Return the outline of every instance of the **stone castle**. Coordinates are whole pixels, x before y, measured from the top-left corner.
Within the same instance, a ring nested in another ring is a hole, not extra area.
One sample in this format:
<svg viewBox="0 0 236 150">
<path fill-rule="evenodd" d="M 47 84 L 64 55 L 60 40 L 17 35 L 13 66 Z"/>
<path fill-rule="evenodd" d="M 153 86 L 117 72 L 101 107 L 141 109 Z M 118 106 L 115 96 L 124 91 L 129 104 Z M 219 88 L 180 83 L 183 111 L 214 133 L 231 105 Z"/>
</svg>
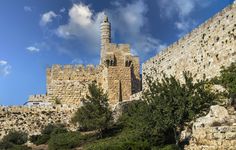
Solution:
<svg viewBox="0 0 236 150">
<path fill-rule="evenodd" d="M 59 65 L 55 65 L 47 69 L 47 94 L 30 96 L 27 106 L 6 107 L 0 106 L 0 139 L 12 129 L 24 131 L 30 134 L 38 134 L 43 127 L 49 123 L 64 123 L 70 129 L 77 129 L 70 122 L 71 117 L 79 106 L 81 100 L 88 92 L 88 84 L 94 81 L 108 93 L 109 99 L 109 103 L 113 105 L 119 102 L 138 99 L 141 94 L 141 82 L 139 68 L 139 58 L 131 55 L 129 45 L 125 44 L 115 44 L 111 43 L 111 25 L 106 16 L 101 24 L 101 55 L 99 67 L 89 65 L 85 68 L 81 65 L 66 65 L 63 67 Z M 149 75 L 155 79 L 162 77 L 163 72 L 167 75 L 173 75 L 182 81 L 182 71 L 189 71 L 196 75 L 196 80 L 204 77 L 209 78 L 219 75 L 221 66 L 227 66 L 236 61 L 236 3 L 234 2 L 213 17 L 173 44 L 168 47 L 157 55 L 142 64 L 142 86 L 144 91 L 148 84 L 144 81 Z M 190 145 L 187 149 L 215 149 L 217 146 L 220 149 L 236 149 L 236 111 L 228 112 L 222 108 L 216 107 L 212 108 L 208 116 L 198 119 L 195 124 Z M 62 105 L 49 105 L 57 100 L 61 101 Z M 212 126 L 215 121 L 220 122 L 217 126 Z"/>
<path fill-rule="evenodd" d="M 88 85 L 94 81 L 108 94 L 109 102 L 112 106 L 113 105 L 119 102 L 129 100 L 131 95 L 136 93 L 141 90 L 140 72 L 139 58 L 131 55 L 130 48 L 129 44 L 117 44 L 111 43 L 111 25 L 109 21 L 107 16 L 105 16 L 103 21 L 101 24 L 101 47 L 100 62 L 99 66 L 95 67 L 92 65 L 87 65 L 85 69 L 83 65 L 65 65 L 64 67 L 60 65 L 54 65 L 50 68 L 47 69 L 47 94 L 43 95 L 34 95 L 30 96 L 28 101 L 28 105 L 37 104 L 48 104 L 52 103 L 56 100 L 63 104 L 74 104 L 79 105 L 81 99 L 85 98 L 86 94 L 88 94 Z"/>
</svg>

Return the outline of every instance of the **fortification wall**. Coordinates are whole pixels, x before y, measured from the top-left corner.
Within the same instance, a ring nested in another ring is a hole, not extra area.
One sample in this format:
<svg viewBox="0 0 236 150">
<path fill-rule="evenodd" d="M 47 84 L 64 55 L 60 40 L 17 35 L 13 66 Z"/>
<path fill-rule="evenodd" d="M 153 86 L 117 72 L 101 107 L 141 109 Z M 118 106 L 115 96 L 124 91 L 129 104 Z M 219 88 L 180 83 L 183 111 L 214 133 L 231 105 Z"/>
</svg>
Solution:
<svg viewBox="0 0 236 150">
<path fill-rule="evenodd" d="M 45 101 L 43 102 L 48 101 L 48 98 L 46 94 L 38 94 L 36 95 L 30 95 L 28 99 L 28 102 L 38 102 Z"/>
<path fill-rule="evenodd" d="M 80 104 L 80 100 L 85 97 L 88 92 L 88 85 L 94 81 L 100 81 L 102 68 L 101 67 L 101 66 L 96 68 L 92 65 L 87 65 L 85 69 L 83 65 L 66 65 L 63 67 L 60 65 L 53 65 L 52 68 L 48 68 L 47 71 L 47 91 L 48 99 L 53 101 L 58 100 L 62 103 L 71 104 Z"/>
<path fill-rule="evenodd" d="M 155 79 L 161 77 L 163 73 L 176 76 L 178 79 L 182 79 L 182 71 L 189 71 L 196 75 L 196 79 L 204 77 L 211 78 L 219 74 L 221 66 L 228 66 L 232 62 L 236 61 L 236 4 L 232 4 L 224 9 L 213 17 L 173 44 L 168 47 L 157 55 L 147 61 L 142 65 L 143 73 L 143 85 L 144 89 L 147 86 L 145 81 L 148 75 Z"/>
<path fill-rule="evenodd" d="M 35 107 L 19 106 L 14 106 L 8 107 L 0 106 L 0 139 L 5 135 L 11 130 L 16 130 L 23 131 L 29 134 L 30 135 L 40 134 L 41 129 L 45 127 L 47 124 L 54 123 L 60 123 L 65 124 L 68 129 L 71 130 L 75 130 L 78 128 L 75 126 L 70 122 L 73 115 L 76 112 L 77 108 L 76 106 L 64 105 L 56 105 L 54 106 Z"/>
</svg>

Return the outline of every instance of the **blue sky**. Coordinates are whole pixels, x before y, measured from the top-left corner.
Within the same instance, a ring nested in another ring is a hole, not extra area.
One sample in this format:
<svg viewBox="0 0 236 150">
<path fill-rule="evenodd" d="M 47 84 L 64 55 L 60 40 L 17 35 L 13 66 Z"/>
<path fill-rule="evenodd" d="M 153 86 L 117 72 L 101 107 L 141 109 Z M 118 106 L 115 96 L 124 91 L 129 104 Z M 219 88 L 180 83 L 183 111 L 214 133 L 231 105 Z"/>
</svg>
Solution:
<svg viewBox="0 0 236 150">
<path fill-rule="evenodd" d="M 98 64 L 100 51 L 99 26 L 104 13 L 108 14 L 112 27 L 112 42 L 117 43 L 127 43 L 131 44 L 132 53 L 140 56 L 141 62 L 143 62 L 156 54 L 162 49 L 172 43 L 215 14 L 234 1 L 232 0 L 98 0 L 17 0 L 1 0 L 0 3 L 0 98 L 0 105 L 17 105 L 22 104 L 27 101 L 28 96 L 32 94 L 42 94 L 46 93 L 46 68 L 54 64 Z"/>
</svg>

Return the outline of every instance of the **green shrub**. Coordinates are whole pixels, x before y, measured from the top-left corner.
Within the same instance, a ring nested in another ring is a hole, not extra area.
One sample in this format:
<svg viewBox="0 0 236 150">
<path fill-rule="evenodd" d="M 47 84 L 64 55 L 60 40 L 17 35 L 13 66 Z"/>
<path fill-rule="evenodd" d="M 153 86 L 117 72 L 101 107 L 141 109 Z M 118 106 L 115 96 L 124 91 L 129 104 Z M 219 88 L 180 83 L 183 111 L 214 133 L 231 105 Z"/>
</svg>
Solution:
<svg viewBox="0 0 236 150">
<path fill-rule="evenodd" d="M 50 136 L 56 135 L 61 133 L 65 133 L 68 132 L 66 128 L 65 129 L 64 125 L 60 124 L 48 124 L 44 129 L 42 129 L 41 133 L 43 134 L 39 135 L 33 135 L 30 137 L 30 141 L 36 145 L 46 144 L 49 140 L 52 137 Z"/>
<path fill-rule="evenodd" d="M 33 149 L 25 145 L 15 145 L 11 148 L 6 150 L 30 150 Z"/>
<path fill-rule="evenodd" d="M 79 108 L 75 115 L 72 119 L 72 122 L 76 123 L 78 122 L 80 126 L 81 129 L 92 131 L 90 130 L 98 130 L 102 132 L 102 131 L 107 129 L 110 124 L 112 120 L 112 113 L 109 108 L 108 99 L 108 98 L 107 94 L 104 94 L 102 89 L 101 89 L 94 83 L 93 83 L 89 85 L 89 95 L 86 96 L 86 99 L 82 100 L 83 104 L 83 106 Z"/>
<path fill-rule="evenodd" d="M 62 133 L 67 132 L 67 131 L 64 125 L 62 124 L 48 124 L 43 130 L 42 128 L 41 134 L 44 134 L 49 135 L 53 133 L 55 134 L 58 133 Z"/>
<path fill-rule="evenodd" d="M 166 145 L 167 144 L 179 144 L 180 133 L 186 123 L 200 116 L 209 111 L 210 106 L 216 104 L 218 99 L 218 95 L 209 90 L 209 83 L 206 79 L 194 81 L 192 74 L 188 72 L 183 72 L 183 82 L 181 82 L 173 76 L 168 77 L 164 76 L 162 80 L 154 80 L 150 77 L 147 82 L 149 89 L 144 92 L 143 97 L 144 101 L 146 101 L 148 105 L 148 109 L 147 112 L 150 118 L 147 122 L 150 126 L 146 130 L 146 137 L 148 138 L 155 134 L 157 141 L 152 142 Z M 167 139 L 164 142 L 163 139 Z M 172 142 L 168 141 L 172 140 Z"/>
<path fill-rule="evenodd" d="M 179 149 L 176 145 L 172 144 L 173 145 L 167 145 L 161 148 L 160 150 L 179 150 Z"/>
<path fill-rule="evenodd" d="M 11 148 L 15 145 L 13 143 L 6 141 L 1 141 L 0 144 L 0 150 L 6 150 Z"/>
<path fill-rule="evenodd" d="M 6 141 L 2 142 L 4 141 L 0 142 L 0 150 L 31 150 L 31 148 L 25 145 L 16 145 L 10 142 Z"/>
<path fill-rule="evenodd" d="M 145 141 L 135 141 L 129 140 L 131 141 L 127 140 L 123 141 L 124 139 L 123 140 L 116 138 L 118 139 L 112 140 L 108 140 L 104 142 L 105 141 L 101 142 L 97 142 L 92 144 L 86 148 L 84 149 L 89 150 L 149 150 L 151 149 L 149 143 Z"/>
<path fill-rule="evenodd" d="M 221 73 L 220 76 L 218 76 L 212 79 L 212 81 L 215 85 L 216 84 L 223 86 L 226 90 L 227 91 L 221 92 L 221 93 L 223 97 L 231 98 L 228 104 L 229 104 L 235 107 L 236 110 L 236 62 L 233 63 L 231 63 L 231 65 L 227 67 L 222 67 L 220 73 Z"/>
<path fill-rule="evenodd" d="M 77 132 L 68 132 L 66 133 L 61 133 L 53 135 L 51 137 L 48 143 L 49 149 L 50 150 L 65 150 L 74 148 L 83 143 L 84 141 L 83 137 Z"/>
<path fill-rule="evenodd" d="M 40 135 L 33 135 L 30 137 L 30 141 L 36 145 L 46 144 L 50 138 L 50 135 L 44 134 Z"/>
<path fill-rule="evenodd" d="M 28 138 L 28 137 L 27 133 L 26 133 L 19 131 L 10 131 L 7 135 L 3 137 L 2 141 L 5 142 L 9 142 L 17 145 L 21 145 L 27 142 Z"/>
</svg>

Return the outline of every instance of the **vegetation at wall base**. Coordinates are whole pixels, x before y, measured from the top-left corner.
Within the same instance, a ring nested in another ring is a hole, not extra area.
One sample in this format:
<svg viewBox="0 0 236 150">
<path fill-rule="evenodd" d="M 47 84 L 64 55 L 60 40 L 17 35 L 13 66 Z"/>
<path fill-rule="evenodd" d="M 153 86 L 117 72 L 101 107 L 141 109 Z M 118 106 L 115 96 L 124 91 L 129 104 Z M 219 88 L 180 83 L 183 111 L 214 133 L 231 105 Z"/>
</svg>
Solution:
<svg viewBox="0 0 236 150">
<path fill-rule="evenodd" d="M 0 142 L 0 149 L 3 150 L 28 150 L 32 149 L 30 148 L 25 145 L 22 145 L 26 143 L 28 139 L 28 135 L 26 133 L 19 131 L 10 131 L 7 135 L 3 137 L 3 138 Z"/>
<path fill-rule="evenodd" d="M 77 123 L 79 123 L 81 129 L 87 131 L 98 130 L 100 131 L 102 137 L 102 132 L 106 132 L 105 130 L 111 125 L 112 119 L 112 113 L 110 109 L 109 108 L 108 98 L 107 94 L 104 94 L 102 89 L 97 86 L 96 83 L 93 83 L 89 85 L 88 90 L 89 88 L 89 93 L 86 97 L 86 99 L 82 100 L 83 104 L 82 107 L 79 108 L 75 115 L 72 119 L 72 122 Z"/>
<path fill-rule="evenodd" d="M 183 81 L 179 81 L 172 76 L 167 77 L 165 74 L 161 80 L 153 80 L 152 78 L 148 78 L 148 90 L 144 91 L 142 99 L 128 104 L 123 113 L 116 123 L 112 123 L 111 111 L 109 109 L 107 95 L 93 83 L 89 88 L 90 93 L 83 105 L 72 119 L 75 123 L 79 123 L 81 126 L 82 132 L 68 132 L 63 125 L 57 124 L 58 125 L 49 124 L 41 131 L 41 135 L 35 135 L 30 137 L 30 141 L 37 145 L 44 144 L 48 144 L 49 150 L 67 150 L 79 147 L 88 150 L 174 150 L 178 150 L 183 148 L 185 143 L 180 142 L 180 132 L 187 126 L 191 127 L 190 122 L 203 115 L 209 111 L 210 106 L 216 104 L 219 99 L 219 94 L 211 91 L 212 84 L 221 84 L 228 92 L 228 96 L 230 96 L 236 92 L 236 78 L 235 80 L 236 65 L 232 64 L 231 66 L 222 70 L 221 75 L 210 82 L 206 79 L 194 81 L 192 74 L 188 72 L 183 72 Z M 14 132 L 8 134 L 0 143 L 0 149 L 21 149 L 26 150 L 29 148 L 23 145 L 27 139 L 24 137 L 28 137 L 23 133 L 14 131 Z M 215 122 L 212 126 L 219 126 L 222 124 Z"/>
<path fill-rule="evenodd" d="M 231 65 L 227 67 L 224 67 L 223 65 L 221 72 L 220 71 L 220 76 L 213 78 L 212 81 L 215 85 L 216 84 L 220 85 L 226 89 L 226 91 L 224 93 L 225 96 L 231 99 L 231 105 L 235 105 L 236 103 L 236 62 L 232 63 L 231 64 Z"/>
</svg>

